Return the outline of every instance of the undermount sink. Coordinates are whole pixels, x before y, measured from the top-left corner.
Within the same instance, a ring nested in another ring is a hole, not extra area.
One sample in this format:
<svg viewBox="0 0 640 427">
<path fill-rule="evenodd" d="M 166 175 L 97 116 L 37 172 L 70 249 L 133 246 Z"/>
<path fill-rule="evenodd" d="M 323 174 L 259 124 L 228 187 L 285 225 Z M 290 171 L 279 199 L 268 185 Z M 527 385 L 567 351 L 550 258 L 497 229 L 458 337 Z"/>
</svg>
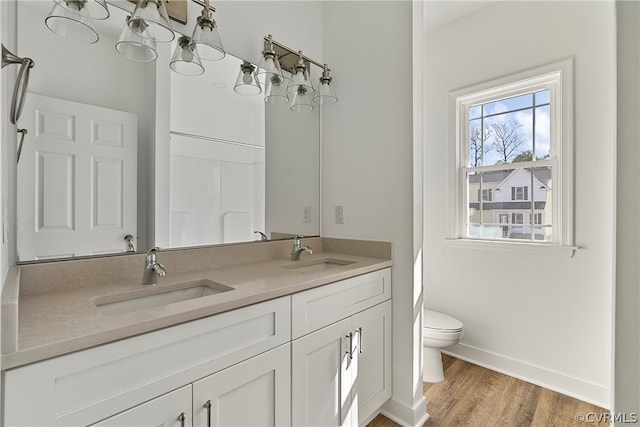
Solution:
<svg viewBox="0 0 640 427">
<path fill-rule="evenodd" d="M 146 287 L 117 294 L 98 297 L 93 301 L 95 305 L 104 315 L 117 315 L 129 313 L 144 309 L 159 307 L 178 302 L 190 300 L 233 290 L 234 288 L 206 279 L 193 281 L 180 283 L 173 285 L 168 285 L 160 287 Z"/>
<path fill-rule="evenodd" d="M 334 268 L 340 267 L 354 263 L 354 261 L 350 261 L 346 260 L 331 258 L 325 258 L 308 261 L 292 263 L 282 267 L 289 269 L 294 270 L 298 272 L 307 273 L 318 272 L 328 270 Z"/>
</svg>

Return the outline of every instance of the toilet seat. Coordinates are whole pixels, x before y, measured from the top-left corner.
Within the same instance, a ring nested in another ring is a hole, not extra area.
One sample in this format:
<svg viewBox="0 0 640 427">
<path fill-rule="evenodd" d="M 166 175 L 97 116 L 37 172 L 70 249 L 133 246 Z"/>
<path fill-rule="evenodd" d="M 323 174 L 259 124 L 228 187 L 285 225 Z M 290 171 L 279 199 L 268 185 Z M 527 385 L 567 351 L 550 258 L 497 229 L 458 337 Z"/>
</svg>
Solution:
<svg viewBox="0 0 640 427">
<path fill-rule="evenodd" d="M 437 331 L 443 333 L 456 333 L 462 331 L 463 327 L 463 323 L 459 320 L 445 314 L 436 311 L 424 309 L 423 328 L 433 331 Z"/>
</svg>

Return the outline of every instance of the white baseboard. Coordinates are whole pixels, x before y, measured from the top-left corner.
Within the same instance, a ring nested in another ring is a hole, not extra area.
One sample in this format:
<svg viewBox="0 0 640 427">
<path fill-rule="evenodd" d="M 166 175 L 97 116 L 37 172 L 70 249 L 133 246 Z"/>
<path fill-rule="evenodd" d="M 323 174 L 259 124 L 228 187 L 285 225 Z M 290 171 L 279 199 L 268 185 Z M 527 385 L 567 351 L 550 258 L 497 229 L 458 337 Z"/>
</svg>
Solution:
<svg viewBox="0 0 640 427">
<path fill-rule="evenodd" d="M 575 398 L 601 407 L 610 410 L 611 393 L 610 389 L 553 371 L 500 355 L 475 347 L 461 343 L 446 349 L 444 353 L 469 362 L 525 381 Z"/>
<path fill-rule="evenodd" d="M 381 408 L 380 413 L 391 420 L 405 427 L 422 427 L 429 417 L 426 411 L 426 398 L 423 397 L 419 402 L 415 404 L 413 408 L 406 406 L 390 398 Z"/>
</svg>

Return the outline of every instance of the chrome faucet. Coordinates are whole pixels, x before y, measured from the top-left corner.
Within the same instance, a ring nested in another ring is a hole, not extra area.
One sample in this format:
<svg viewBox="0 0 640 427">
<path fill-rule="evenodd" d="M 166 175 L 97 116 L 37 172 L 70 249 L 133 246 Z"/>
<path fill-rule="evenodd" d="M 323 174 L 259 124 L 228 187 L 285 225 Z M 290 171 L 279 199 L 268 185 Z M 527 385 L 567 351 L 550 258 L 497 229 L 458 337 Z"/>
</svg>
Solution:
<svg viewBox="0 0 640 427">
<path fill-rule="evenodd" d="M 130 234 L 127 234 L 124 238 L 124 239 L 126 243 L 126 252 L 134 252 L 136 251 L 134 241 L 134 236 Z"/>
<path fill-rule="evenodd" d="M 259 240 L 264 241 L 268 241 L 266 234 L 260 231 L 254 231 L 254 234 L 259 234 L 261 239 Z"/>
<path fill-rule="evenodd" d="M 297 235 L 294 239 L 293 248 L 291 254 L 291 260 L 298 261 L 300 257 L 301 252 L 304 251 L 311 255 L 313 253 L 311 247 L 304 245 L 301 244 L 301 240 L 299 240 L 305 236 L 299 235 Z"/>
<path fill-rule="evenodd" d="M 144 268 L 143 285 L 152 285 L 157 284 L 158 277 L 162 277 L 166 276 L 166 268 L 162 264 L 157 261 L 157 252 L 161 249 L 158 247 L 154 247 L 149 250 L 146 255 L 145 267 Z"/>
</svg>

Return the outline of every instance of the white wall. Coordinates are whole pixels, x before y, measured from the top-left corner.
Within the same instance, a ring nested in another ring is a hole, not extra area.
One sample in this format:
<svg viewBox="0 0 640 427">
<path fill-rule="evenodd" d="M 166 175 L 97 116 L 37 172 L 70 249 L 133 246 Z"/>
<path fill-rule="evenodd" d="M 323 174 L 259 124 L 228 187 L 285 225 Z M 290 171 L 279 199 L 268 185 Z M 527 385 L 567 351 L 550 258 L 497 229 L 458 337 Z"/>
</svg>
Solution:
<svg viewBox="0 0 640 427">
<path fill-rule="evenodd" d="M 413 365 L 420 360 L 413 355 L 421 345 L 420 321 L 421 301 L 414 303 L 414 294 L 413 279 L 414 258 L 413 243 L 413 220 L 412 35 L 412 3 L 408 1 L 329 1 L 324 4 L 324 56 L 333 71 L 339 102 L 323 109 L 323 155 L 322 159 L 323 193 L 323 235 L 330 237 L 357 238 L 391 241 L 393 245 L 393 398 L 385 407 L 385 413 L 408 425 L 417 425 L 426 414 L 419 369 Z M 335 224 L 335 205 L 344 206 L 344 224 Z"/>
<path fill-rule="evenodd" d="M 426 78 L 425 131 L 425 265 L 424 270 L 425 306 L 453 315 L 464 322 L 465 333 L 460 345 L 450 350 L 454 354 L 606 407 L 610 404 L 611 367 L 613 271 L 615 115 L 615 26 L 614 3 L 606 1 L 590 2 L 558 1 L 550 2 L 520 1 L 496 3 L 426 34 L 425 67 Z M 448 145 L 453 143 L 449 133 L 448 92 L 457 89 L 556 61 L 568 57 L 575 57 L 575 242 L 580 248 L 573 258 L 533 255 L 523 256 L 505 252 L 464 249 L 445 245 L 447 187 Z M 425 7 L 426 13 L 442 4 L 430 1 Z"/>
<path fill-rule="evenodd" d="M 640 413 L 640 317 L 638 309 L 640 302 L 640 266 L 638 262 L 640 258 L 640 224 L 638 220 L 640 213 L 640 193 L 639 189 L 640 173 L 638 166 L 640 162 L 640 123 L 638 119 L 640 113 L 640 2 L 617 1 L 618 33 L 618 135 L 617 176 L 616 291 L 614 399 L 613 410 L 617 413 Z"/>
</svg>

